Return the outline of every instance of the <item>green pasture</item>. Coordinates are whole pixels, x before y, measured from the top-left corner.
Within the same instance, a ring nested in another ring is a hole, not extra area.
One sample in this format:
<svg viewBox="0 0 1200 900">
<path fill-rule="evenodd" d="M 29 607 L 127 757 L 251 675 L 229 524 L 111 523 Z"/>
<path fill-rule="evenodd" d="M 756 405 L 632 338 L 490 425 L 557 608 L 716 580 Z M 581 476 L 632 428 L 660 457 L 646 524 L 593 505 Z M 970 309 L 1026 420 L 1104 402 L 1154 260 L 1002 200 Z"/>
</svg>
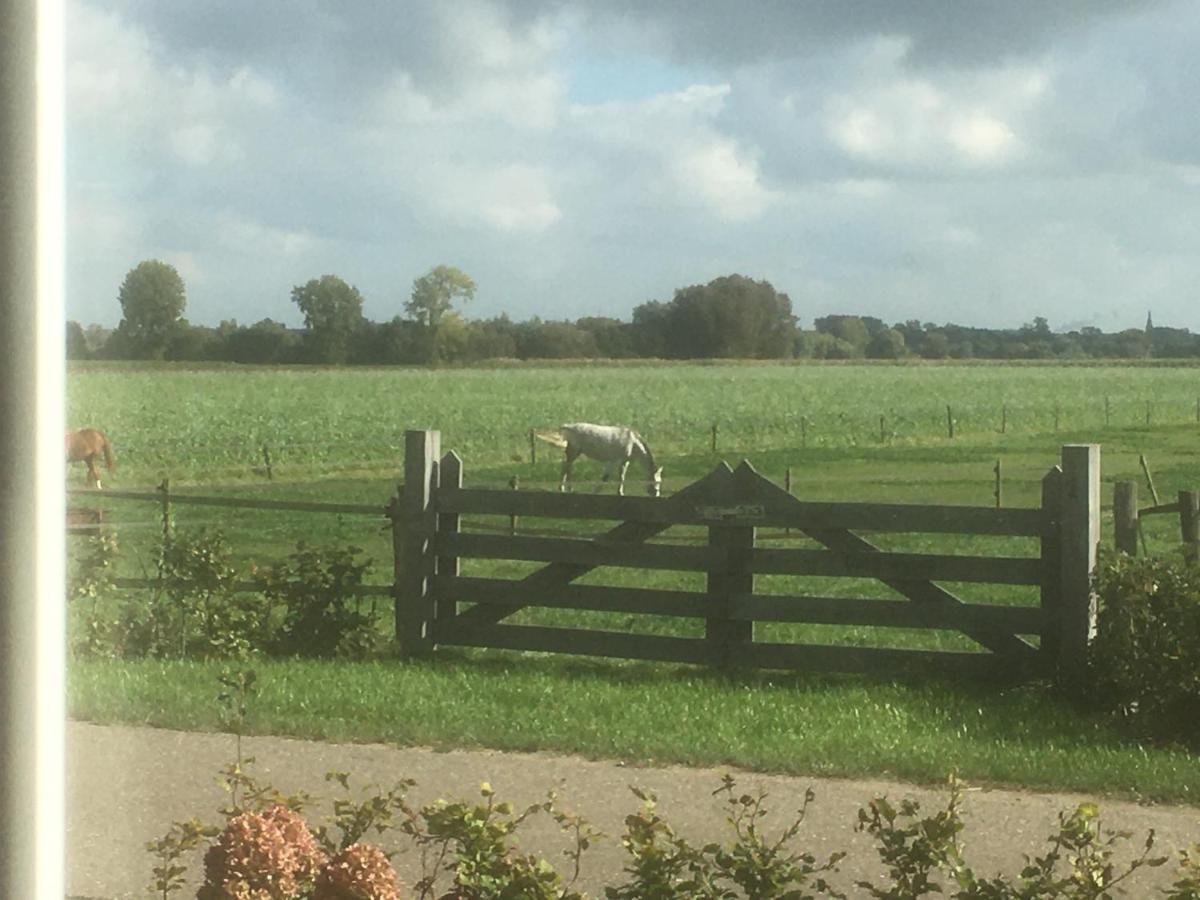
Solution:
<svg viewBox="0 0 1200 900">
<path fill-rule="evenodd" d="M 374 561 L 369 580 L 387 584 L 392 578 L 391 537 L 382 513 L 401 476 L 404 430 L 433 427 L 463 457 L 466 484 L 556 490 L 561 451 L 539 443 L 532 463 L 528 431 L 580 420 L 627 423 L 641 430 L 664 469 L 668 495 L 710 471 L 719 462 L 744 460 L 803 499 L 993 505 L 997 462 L 1004 506 L 1037 506 L 1041 480 L 1067 442 L 1100 443 L 1106 509 L 1116 480 L 1137 479 L 1143 507 L 1153 503 L 1138 457 L 1144 454 L 1162 502 L 1200 486 L 1200 367 L 749 365 L 725 364 L 477 368 L 449 370 L 213 368 L 82 366 L 68 372 L 67 422 L 103 428 L 114 440 L 119 466 L 105 487 L 151 491 L 167 478 L 171 492 L 378 504 L 380 516 L 265 512 L 176 505 L 176 529 L 221 528 L 243 563 L 267 564 L 291 552 L 297 541 L 353 543 Z M 1194 800 L 1200 762 L 1177 752 L 1138 746 L 1101 721 L 1072 712 L 1037 686 L 1016 689 L 758 674 L 723 678 L 676 667 L 444 650 L 434 661 L 311 664 L 256 661 L 265 693 L 252 729 L 333 738 L 562 751 L 687 763 L 735 763 L 772 770 L 850 775 L 876 773 L 937 782 L 955 765 L 967 779 Z M 211 688 L 219 667 L 201 663 L 75 661 L 70 672 L 72 716 L 193 728 L 217 728 Z M 115 500 L 90 492 L 72 503 L 104 508 L 121 546 L 120 575 L 150 574 L 162 515 L 156 503 Z M 770 640 L 966 649 L 974 645 L 958 633 L 772 624 L 758 631 Z M 591 626 L 620 631 L 693 635 L 704 628 L 700 620 L 527 609 L 518 621 Z M 1031 554 L 1028 540 L 919 535 L 879 540 L 889 548 L 935 552 Z M 697 589 L 702 575 L 612 570 L 588 576 L 591 582 Z M 803 593 L 888 597 L 888 588 L 848 579 L 808 579 Z M 1165 514 L 1147 520 L 1146 543 L 1151 552 L 1175 553 L 1179 520 Z M 1018 604 L 1037 602 L 1032 588 L 964 587 L 965 599 Z M 521 574 L 523 564 L 467 561 L 463 574 Z M 576 465 L 577 490 L 590 489 L 600 465 Z M 795 545 L 796 535 L 765 534 L 768 540 Z M 580 526 L 525 520 L 524 528 Z M 800 590 L 763 578 L 764 590 Z M 672 694 L 668 713 L 655 705 L 666 690 Z M 82 485 L 81 471 L 67 471 L 69 487 Z"/>
</svg>

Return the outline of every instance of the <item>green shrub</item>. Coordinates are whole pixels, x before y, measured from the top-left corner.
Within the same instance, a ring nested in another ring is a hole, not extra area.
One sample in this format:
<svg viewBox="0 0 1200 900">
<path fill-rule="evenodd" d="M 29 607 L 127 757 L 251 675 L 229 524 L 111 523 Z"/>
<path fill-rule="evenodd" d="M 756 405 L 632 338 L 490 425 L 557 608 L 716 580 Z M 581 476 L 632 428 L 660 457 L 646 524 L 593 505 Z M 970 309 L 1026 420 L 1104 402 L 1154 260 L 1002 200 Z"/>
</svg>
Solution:
<svg viewBox="0 0 1200 900">
<path fill-rule="evenodd" d="M 1089 650 L 1089 675 L 1087 693 L 1093 702 L 1122 716 L 1140 735 L 1180 741 L 1193 747 L 1200 747 L 1200 718 L 1195 713 L 1200 707 L 1200 565 L 1155 558 L 1134 558 L 1121 553 L 1104 556 L 1096 571 L 1095 586 L 1099 600 L 1097 631 Z"/>
<path fill-rule="evenodd" d="M 356 547 L 313 547 L 301 541 L 285 562 L 270 567 L 265 574 L 264 595 L 283 608 L 283 620 L 278 637 L 272 642 L 271 651 L 281 654 L 315 657 L 332 656 L 361 657 L 375 649 L 379 642 L 373 605 L 368 612 L 361 611 L 361 599 L 355 592 L 361 585 L 370 560 L 359 560 L 360 549 Z"/>
</svg>

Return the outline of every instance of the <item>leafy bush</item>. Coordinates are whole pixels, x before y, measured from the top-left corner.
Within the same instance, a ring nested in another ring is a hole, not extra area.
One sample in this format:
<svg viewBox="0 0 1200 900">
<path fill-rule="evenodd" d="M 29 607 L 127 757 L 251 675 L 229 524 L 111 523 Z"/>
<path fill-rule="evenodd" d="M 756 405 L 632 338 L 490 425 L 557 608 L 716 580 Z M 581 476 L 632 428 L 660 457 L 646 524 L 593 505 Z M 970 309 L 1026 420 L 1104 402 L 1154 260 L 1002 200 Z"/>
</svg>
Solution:
<svg viewBox="0 0 1200 900">
<path fill-rule="evenodd" d="M 160 565 L 162 598 L 173 607 L 178 617 L 178 635 L 181 656 L 243 656 L 261 650 L 265 643 L 269 609 L 261 599 L 236 590 L 238 573 L 231 561 L 232 554 L 222 531 L 201 529 L 195 533 L 183 532 L 172 534 L 163 542 Z"/>
<path fill-rule="evenodd" d="M 367 614 L 360 610 L 361 600 L 353 591 L 361 585 L 370 560 L 359 561 L 357 557 L 361 550 L 356 547 L 312 547 L 302 541 L 287 561 L 273 566 L 266 572 L 264 592 L 268 598 L 283 607 L 283 621 L 279 636 L 271 646 L 276 653 L 306 656 L 362 656 L 374 648 L 380 639 L 374 627 L 375 614 L 374 605 Z"/>
<path fill-rule="evenodd" d="M 1155 558 L 1136 558 L 1121 554 L 1105 555 L 1097 569 L 1095 586 L 1099 599 L 1097 632 L 1090 646 L 1088 695 L 1096 703 L 1119 714 L 1142 735 L 1181 741 L 1193 747 L 1200 747 L 1200 718 L 1194 714 L 1200 707 L 1200 565 Z"/>
</svg>

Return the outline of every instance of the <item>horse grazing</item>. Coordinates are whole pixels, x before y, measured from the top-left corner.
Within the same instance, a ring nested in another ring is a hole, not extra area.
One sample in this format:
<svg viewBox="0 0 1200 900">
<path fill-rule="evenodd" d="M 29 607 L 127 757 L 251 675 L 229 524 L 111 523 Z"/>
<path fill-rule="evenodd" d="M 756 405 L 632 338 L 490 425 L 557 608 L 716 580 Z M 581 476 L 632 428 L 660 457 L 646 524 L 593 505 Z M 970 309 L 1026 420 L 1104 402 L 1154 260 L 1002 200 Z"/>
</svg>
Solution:
<svg viewBox="0 0 1200 900">
<path fill-rule="evenodd" d="M 99 471 L 96 464 L 97 458 L 102 454 L 108 471 L 115 471 L 115 466 L 111 442 L 104 432 L 91 428 L 84 428 L 76 431 L 66 433 L 66 459 L 67 463 L 83 461 L 86 465 L 88 482 L 98 489 L 102 488 Z"/>
<path fill-rule="evenodd" d="M 606 464 L 602 481 L 608 481 L 614 472 L 619 470 L 618 494 L 623 495 L 626 472 L 631 462 L 636 459 L 643 465 L 646 474 L 648 494 L 657 497 L 661 494 L 662 468 L 656 465 L 652 453 L 641 436 L 629 427 L 581 423 L 565 424 L 553 432 L 535 432 L 535 437 L 565 449 L 560 492 L 568 489 L 573 464 L 579 456 L 583 455 Z"/>
</svg>

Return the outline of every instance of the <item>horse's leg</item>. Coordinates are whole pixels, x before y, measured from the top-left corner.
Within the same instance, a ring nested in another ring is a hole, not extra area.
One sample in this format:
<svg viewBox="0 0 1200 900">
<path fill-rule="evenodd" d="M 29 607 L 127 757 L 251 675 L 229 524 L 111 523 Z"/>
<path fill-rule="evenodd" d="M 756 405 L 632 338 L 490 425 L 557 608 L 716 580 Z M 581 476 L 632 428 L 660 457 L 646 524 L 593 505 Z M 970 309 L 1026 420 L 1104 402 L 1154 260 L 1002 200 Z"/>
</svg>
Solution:
<svg viewBox="0 0 1200 900">
<path fill-rule="evenodd" d="M 572 470 L 573 463 L 579 454 L 578 450 L 573 451 L 573 449 L 569 444 L 566 450 L 564 460 L 561 471 L 560 492 L 567 492 Z"/>
<path fill-rule="evenodd" d="M 618 495 L 623 496 L 624 494 L 624 486 L 627 470 L 631 461 L 627 458 L 620 464 L 619 475 Z"/>
<path fill-rule="evenodd" d="M 94 455 L 89 455 L 86 459 L 87 470 L 88 478 L 91 484 L 97 489 L 101 488 L 100 474 L 96 465 Z"/>
</svg>

